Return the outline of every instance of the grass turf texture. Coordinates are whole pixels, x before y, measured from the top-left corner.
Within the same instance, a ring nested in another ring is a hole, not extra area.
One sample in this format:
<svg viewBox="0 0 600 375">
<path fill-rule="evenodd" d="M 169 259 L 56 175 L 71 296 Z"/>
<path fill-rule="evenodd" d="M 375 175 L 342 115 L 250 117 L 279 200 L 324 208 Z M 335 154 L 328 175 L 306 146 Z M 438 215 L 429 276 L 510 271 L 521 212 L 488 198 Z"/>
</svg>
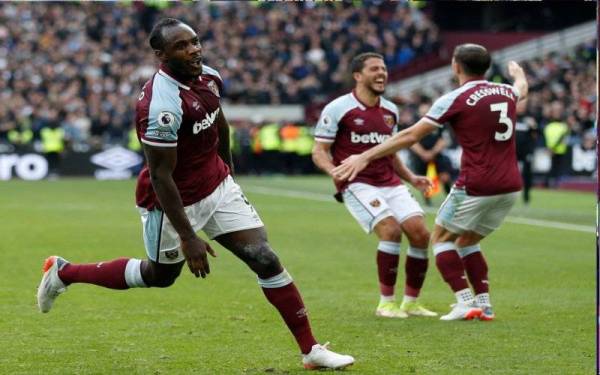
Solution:
<svg viewBox="0 0 600 375">
<path fill-rule="evenodd" d="M 58 299 L 50 314 L 39 314 L 34 300 L 44 258 L 56 253 L 74 262 L 93 262 L 121 257 L 144 257 L 140 221 L 133 202 L 134 181 L 63 180 L 48 182 L 0 182 L 0 248 L 4 257 L 0 265 L 0 374 L 303 374 L 296 345 L 275 310 L 265 300 L 253 274 L 230 253 L 213 242 L 219 257 L 211 260 L 212 273 L 206 280 L 196 279 L 185 269 L 175 285 L 167 289 L 115 291 L 87 285 L 74 285 Z M 490 266 L 491 292 L 497 318 L 494 322 L 442 322 L 434 318 L 384 319 L 373 316 L 378 297 L 375 261 L 376 237 L 365 235 L 342 205 L 330 200 L 331 184 L 326 178 L 274 178 L 239 178 L 239 182 L 267 225 L 269 240 L 296 281 L 309 310 L 315 335 L 322 342 L 331 341 L 333 350 L 354 355 L 358 362 L 346 372 L 358 374 L 578 374 L 593 373 L 595 365 L 594 233 L 508 223 L 481 244 Z M 593 227 L 595 219 L 595 196 L 588 194 L 535 190 L 531 207 L 516 206 L 510 216 L 550 220 Z M 453 297 L 431 261 L 421 300 L 433 310 L 446 314 Z M 430 229 L 433 223 L 433 214 L 426 215 Z"/>
</svg>

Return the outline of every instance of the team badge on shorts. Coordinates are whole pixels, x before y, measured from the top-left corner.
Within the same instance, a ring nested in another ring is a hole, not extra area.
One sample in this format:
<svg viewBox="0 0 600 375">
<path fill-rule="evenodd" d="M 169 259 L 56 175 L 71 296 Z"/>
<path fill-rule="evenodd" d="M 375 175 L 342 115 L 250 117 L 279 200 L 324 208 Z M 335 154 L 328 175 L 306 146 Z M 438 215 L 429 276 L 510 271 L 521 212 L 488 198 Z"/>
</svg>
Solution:
<svg viewBox="0 0 600 375">
<path fill-rule="evenodd" d="M 381 203 L 380 202 L 378 199 L 376 199 L 374 200 L 369 203 L 372 207 L 376 208 L 380 206 Z"/>
<path fill-rule="evenodd" d="M 165 251 L 165 253 L 164 254 L 167 259 L 176 259 L 178 256 L 178 250 L 168 250 L 170 251 Z"/>
<path fill-rule="evenodd" d="M 215 82 L 214 81 L 210 81 L 207 85 L 207 86 L 215 96 L 220 97 L 219 91 L 217 86 Z"/>
<path fill-rule="evenodd" d="M 387 115 L 383 115 L 383 118 L 386 125 L 390 127 L 393 127 L 395 124 L 394 116 L 386 114 Z"/>
</svg>

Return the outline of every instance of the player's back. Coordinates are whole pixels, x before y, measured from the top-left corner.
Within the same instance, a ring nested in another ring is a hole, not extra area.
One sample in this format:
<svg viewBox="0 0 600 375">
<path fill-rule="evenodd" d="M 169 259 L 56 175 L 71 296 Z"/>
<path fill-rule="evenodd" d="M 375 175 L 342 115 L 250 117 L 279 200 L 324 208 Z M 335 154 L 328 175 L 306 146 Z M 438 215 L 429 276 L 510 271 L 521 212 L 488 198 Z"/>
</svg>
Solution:
<svg viewBox="0 0 600 375">
<path fill-rule="evenodd" d="M 510 85 L 500 84 L 481 80 L 468 82 L 459 88 L 445 95 L 436 101 L 426 117 L 440 124 L 450 123 L 462 148 L 461 169 L 459 177 L 456 182 L 456 187 L 464 187 L 469 195 L 492 195 L 517 191 L 521 189 L 521 179 L 517 164 L 514 126 L 516 122 L 516 105 L 519 93 Z"/>
</svg>

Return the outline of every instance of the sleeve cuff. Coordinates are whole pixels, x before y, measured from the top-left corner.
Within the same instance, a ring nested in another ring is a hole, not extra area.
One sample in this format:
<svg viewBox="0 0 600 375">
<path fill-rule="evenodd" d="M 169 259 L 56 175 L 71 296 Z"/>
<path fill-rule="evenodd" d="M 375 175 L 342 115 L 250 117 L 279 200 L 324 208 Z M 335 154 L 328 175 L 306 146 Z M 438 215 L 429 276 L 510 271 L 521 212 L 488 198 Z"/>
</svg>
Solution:
<svg viewBox="0 0 600 375">
<path fill-rule="evenodd" d="M 432 119 L 428 117 L 423 117 L 422 120 L 430 124 L 440 128 L 443 128 L 443 125 Z"/>
<path fill-rule="evenodd" d="M 147 139 L 141 138 L 141 141 L 142 143 L 157 147 L 175 147 L 177 146 L 177 142 L 164 142 L 152 141 Z"/>
<path fill-rule="evenodd" d="M 327 138 L 316 136 L 315 137 L 315 141 L 316 141 L 324 143 L 332 143 L 336 140 L 333 138 Z"/>
</svg>

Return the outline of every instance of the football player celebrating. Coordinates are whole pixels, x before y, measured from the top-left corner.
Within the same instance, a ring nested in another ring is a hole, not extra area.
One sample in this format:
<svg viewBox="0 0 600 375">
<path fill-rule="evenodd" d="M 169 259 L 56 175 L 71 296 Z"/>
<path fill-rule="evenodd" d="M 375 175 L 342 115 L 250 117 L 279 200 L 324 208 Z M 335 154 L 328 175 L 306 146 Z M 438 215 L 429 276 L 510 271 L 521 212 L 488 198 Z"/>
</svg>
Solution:
<svg viewBox="0 0 600 375">
<path fill-rule="evenodd" d="M 425 191 L 432 185 L 426 177 L 414 175 L 396 155 L 390 155 L 372 162 L 350 183 L 340 179 L 333 173 L 334 167 L 350 155 L 368 150 L 390 137 L 396 128 L 398 121 L 398 111 L 397 106 L 383 97 L 388 75 L 383 58 L 380 54 L 370 52 L 357 55 L 351 62 L 351 72 L 356 83 L 353 91 L 330 102 L 323 110 L 315 130 L 315 145 L 313 151 L 313 160 L 320 169 L 331 175 L 338 191 L 337 196 L 367 234 L 374 231 L 379 239 L 376 255 L 380 292 L 380 300 L 375 312 L 377 316 L 392 318 L 406 318 L 411 315 L 418 316 L 436 316 L 437 314 L 424 308 L 417 300 L 424 282 L 428 264 L 427 250 L 430 236 L 424 222 L 423 211 L 400 178 Z M 404 296 L 401 304 L 395 300 L 395 287 L 400 255 L 400 244 L 403 232 L 409 241 L 405 264 L 405 279 Z"/>
<path fill-rule="evenodd" d="M 190 26 L 178 20 L 166 18 L 158 22 L 151 33 L 149 43 L 161 63 L 159 71 L 144 85 L 136 107 L 136 123 L 138 136 L 143 145 L 147 163 L 137 179 L 136 200 L 142 219 L 144 241 L 148 260 L 123 258 L 92 264 L 73 264 L 58 256 L 49 257 L 44 264 L 44 275 L 38 290 L 38 302 L 41 312 L 48 312 L 57 296 L 69 285 L 76 283 L 88 283 L 115 289 L 125 289 L 137 287 L 167 287 L 173 284 L 185 263 L 195 276 L 205 278 L 210 272 L 207 254 L 216 255 L 210 245 L 195 234 L 200 230 L 232 252 L 256 273 L 260 285 L 268 301 L 278 310 L 297 342 L 303 355 L 302 362 L 306 368 L 344 368 L 355 362 L 351 356 L 334 353 L 315 341 L 302 299 L 290 275 L 284 268 L 267 241 L 267 235 L 262 221 L 231 176 L 232 168 L 229 141 L 229 127 L 220 105 L 221 78 L 218 72 L 202 63 L 202 49 L 198 36 Z"/>
<path fill-rule="evenodd" d="M 411 127 L 396 134 L 385 142 L 358 155 L 353 155 L 332 171 L 333 176 L 343 181 L 353 181 L 359 177 L 361 171 L 380 158 L 393 154 L 401 149 L 409 147 L 426 135 L 447 124 L 451 126 L 462 149 L 461 171 L 454 187 L 438 211 L 432 242 L 438 269 L 455 294 L 457 302 L 449 313 L 441 317 L 442 320 L 458 320 L 478 317 L 483 320 L 491 320 L 495 318 L 489 295 L 488 266 L 481 252 L 480 241 L 498 228 L 517 198 L 522 184 L 517 163 L 514 128 L 516 120 L 516 104 L 527 97 L 528 86 L 523 69 L 514 61 L 508 62 L 508 73 L 514 80 L 513 85 L 492 83 L 484 79 L 484 75 L 491 65 L 490 53 L 482 46 L 474 44 L 463 44 L 456 47 L 453 54 L 452 69 L 459 82 L 460 87 L 440 97 L 424 117 Z M 469 287 L 467 277 L 474 290 L 475 296 Z"/>
</svg>

